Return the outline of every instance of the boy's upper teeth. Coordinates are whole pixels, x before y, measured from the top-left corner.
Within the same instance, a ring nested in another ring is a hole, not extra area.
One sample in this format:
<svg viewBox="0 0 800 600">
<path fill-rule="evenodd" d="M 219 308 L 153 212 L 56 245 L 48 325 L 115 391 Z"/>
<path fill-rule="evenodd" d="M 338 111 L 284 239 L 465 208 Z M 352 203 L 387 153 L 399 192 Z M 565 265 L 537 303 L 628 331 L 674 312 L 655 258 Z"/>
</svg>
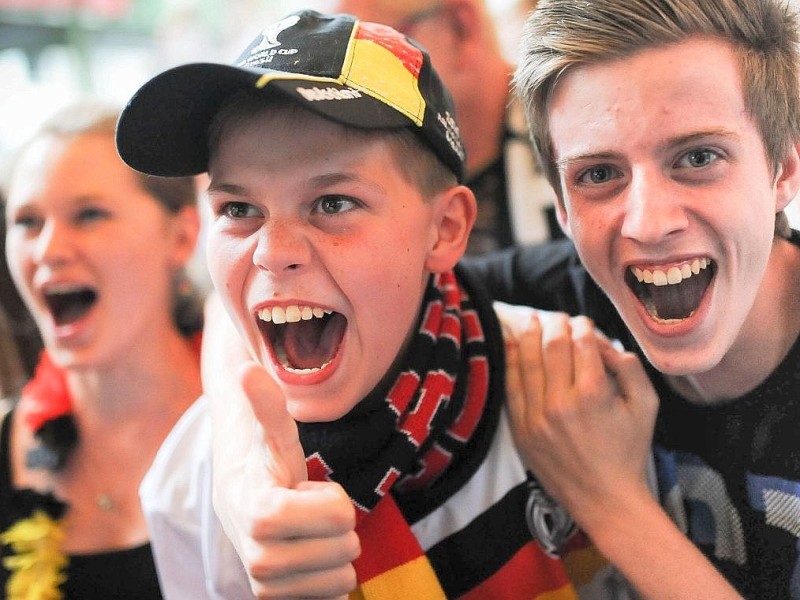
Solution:
<svg viewBox="0 0 800 600">
<path fill-rule="evenodd" d="M 266 322 L 271 322 L 278 324 L 297 322 L 314 318 L 321 318 L 327 314 L 331 314 L 331 310 L 315 307 L 295 305 L 290 305 L 286 306 L 277 306 L 264 308 L 258 311 L 258 318 Z"/>
<path fill-rule="evenodd" d="M 631 271 L 639 282 L 661 286 L 678 284 L 696 274 L 710 265 L 711 261 L 706 258 L 697 258 L 690 262 L 687 262 L 679 266 L 674 266 L 665 270 L 657 269 L 641 269 L 637 267 L 631 267 Z"/>
</svg>

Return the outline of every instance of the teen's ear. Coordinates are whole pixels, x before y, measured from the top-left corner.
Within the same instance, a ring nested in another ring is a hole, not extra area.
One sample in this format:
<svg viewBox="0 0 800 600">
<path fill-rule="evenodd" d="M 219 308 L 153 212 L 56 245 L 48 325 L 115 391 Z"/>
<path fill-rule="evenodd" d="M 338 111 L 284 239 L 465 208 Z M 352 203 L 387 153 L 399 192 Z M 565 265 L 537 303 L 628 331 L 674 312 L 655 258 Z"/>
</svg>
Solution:
<svg viewBox="0 0 800 600">
<path fill-rule="evenodd" d="M 461 185 L 451 187 L 437 195 L 432 201 L 435 205 L 435 218 L 432 244 L 425 265 L 427 270 L 431 272 L 443 272 L 452 269 L 465 253 L 469 236 L 475 221 L 477 213 L 477 203 L 473 192 L 465 186 Z"/>
<path fill-rule="evenodd" d="M 559 224 L 567 237 L 572 239 L 571 227 L 569 221 L 568 213 L 567 213 L 564 201 L 560 194 L 557 194 L 557 198 L 555 206 L 557 219 Z"/>
<path fill-rule="evenodd" d="M 781 212 L 794 199 L 800 189 L 800 146 L 796 145 L 791 147 L 787 155 L 781 163 L 776 178 L 775 186 L 776 190 L 776 195 L 775 199 L 776 203 L 775 212 Z"/>
<path fill-rule="evenodd" d="M 176 214 L 172 216 L 170 223 L 170 231 L 173 242 L 173 254 L 172 261 L 176 266 L 183 267 L 190 259 L 195 251 L 200 231 L 200 219 L 198 207 L 192 205 L 182 207 Z"/>
</svg>

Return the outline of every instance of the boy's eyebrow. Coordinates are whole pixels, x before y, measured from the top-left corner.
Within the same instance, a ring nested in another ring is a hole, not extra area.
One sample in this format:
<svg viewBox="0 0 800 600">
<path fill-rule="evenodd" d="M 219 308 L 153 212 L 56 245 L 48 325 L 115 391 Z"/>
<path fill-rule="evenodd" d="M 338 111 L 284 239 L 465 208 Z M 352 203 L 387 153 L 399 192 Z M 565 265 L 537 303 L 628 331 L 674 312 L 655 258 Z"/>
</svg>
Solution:
<svg viewBox="0 0 800 600">
<path fill-rule="evenodd" d="M 316 176 L 311 178 L 310 183 L 315 187 L 321 188 L 342 183 L 356 183 L 374 188 L 375 190 L 385 194 L 386 190 L 385 186 L 378 182 L 370 179 L 366 179 L 360 176 L 356 173 L 342 172 L 333 172 Z M 212 181 L 206 190 L 206 194 L 221 193 L 240 196 L 248 195 L 245 187 L 232 183 L 221 182 L 216 184 Z"/>
<path fill-rule="evenodd" d="M 386 193 L 386 188 L 380 183 L 374 180 L 363 178 L 356 173 L 344 172 L 333 172 L 312 177 L 311 181 L 315 186 L 322 187 L 330 186 L 342 183 L 356 183 L 367 186 L 372 187 L 379 192 Z"/>
<path fill-rule="evenodd" d="M 711 137 L 719 137 L 735 139 L 739 139 L 740 135 L 733 131 L 722 128 L 713 128 L 715 129 L 703 130 L 668 139 L 657 148 L 660 150 L 666 150 L 673 147 L 693 143 Z"/>
<path fill-rule="evenodd" d="M 240 196 L 245 194 L 245 188 L 236 184 L 221 182 L 223 183 L 215 183 L 212 181 L 209 185 L 206 191 L 207 194 L 216 193 L 224 193 L 232 195 L 238 195 Z"/>
<path fill-rule="evenodd" d="M 698 131 L 683 135 L 669 138 L 664 141 L 657 146 L 657 151 L 662 152 L 674 147 L 693 143 L 711 137 L 721 137 L 735 139 L 739 139 L 740 135 L 733 131 L 722 128 L 715 128 L 713 129 Z M 600 151 L 598 152 L 590 152 L 568 156 L 556 161 L 556 166 L 559 171 L 563 171 L 570 163 L 588 161 L 609 160 L 620 157 L 619 153 L 608 151 Z"/>
</svg>

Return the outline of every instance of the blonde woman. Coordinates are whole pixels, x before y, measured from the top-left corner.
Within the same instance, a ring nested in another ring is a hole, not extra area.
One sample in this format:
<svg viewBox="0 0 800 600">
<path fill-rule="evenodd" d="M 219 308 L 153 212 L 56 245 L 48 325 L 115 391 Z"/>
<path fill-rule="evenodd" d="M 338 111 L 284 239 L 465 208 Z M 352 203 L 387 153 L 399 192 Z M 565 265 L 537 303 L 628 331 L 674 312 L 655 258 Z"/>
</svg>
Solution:
<svg viewBox="0 0 800 600">
<path fill-rule="evenodd" d="M 0 584 L 8 597 L 148 599 L 161 597 L 137 489 L 163 438 L 200 392 L 197 340 L 200 313 L 185 301 L 191 294 L 183 271 L 195 248 L 199 224 L 192 179 L 166 180 L 140 175 L 122 163 L 113 145 L 117 111 L 89 103 L 65 110 L 52 118 L 23 148 L 12 169 L 6 204 L 6 248 L 10 272 L 42 335 L 46 350 L 31 382 L 27 384 L 14 410 L 3 420 L 0 438 L 0 538 L 4 560 L 0 569 Z"/>
</svg>

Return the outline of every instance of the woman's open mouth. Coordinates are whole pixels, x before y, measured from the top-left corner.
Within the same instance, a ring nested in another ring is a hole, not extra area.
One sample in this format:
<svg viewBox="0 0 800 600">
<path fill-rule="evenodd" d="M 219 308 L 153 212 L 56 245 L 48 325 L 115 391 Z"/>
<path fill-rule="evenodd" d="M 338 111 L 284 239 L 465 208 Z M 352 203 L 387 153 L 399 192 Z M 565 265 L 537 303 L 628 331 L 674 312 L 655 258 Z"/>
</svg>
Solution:
<svg viewBox="0 0 800 600">
<path fill-rule="evenodd" d="M 698 308 L 716 273 L 716 267 L 711 259 L 700 257 L 665 269 L 651 269 L 635 267 L 629 268 L 625 275 L 625 281 L 654 321 L 665 323 L 680 321 L 690 318 Z"/>
<path fill-rule="evenodd" d="M 265 307 L 257 312 L 258 326 L 266 343 L 271 347 L 273 356 L 286 370 L 299 374 L 315 372 L 322 369 L 331 362 L 336 355 L 340 346 L 346 329 L 347 321 L 342 314 L 318 307 L 298 305 Z"/>
<path fill-rule="evenodd" d="M 87 286 L 76 284 L 54 284 L 46 287 L 43 292 L 45 302 L 49 309 L 57 326 L 63 326 L 73 324 L 86 315 L 96 302 L 99 294 L 93 289 Z"/>
</svg>

